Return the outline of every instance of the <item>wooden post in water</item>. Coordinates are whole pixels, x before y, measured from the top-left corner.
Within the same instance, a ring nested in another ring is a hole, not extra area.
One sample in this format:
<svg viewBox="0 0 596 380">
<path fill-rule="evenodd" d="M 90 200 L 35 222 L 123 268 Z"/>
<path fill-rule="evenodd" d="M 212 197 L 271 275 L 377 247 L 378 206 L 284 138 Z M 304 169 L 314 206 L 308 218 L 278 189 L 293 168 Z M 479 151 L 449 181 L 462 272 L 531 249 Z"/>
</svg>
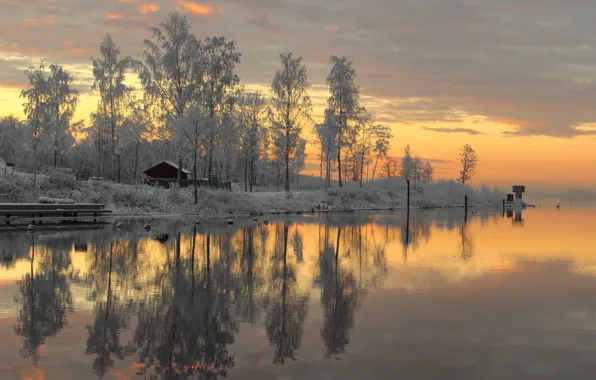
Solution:
<svg viewBox="0 0 596 380">
<path fill-rule="evenodd" d="M 468 197 L 466 194 L 464 201 L 465 213 L 464 218 L 464 222 L 467 223 L 468 207 Z"/>
<path fill-rule="evenodd" d="M 409 213 L 410 203 L 410 181 L 408 178 L 407 183 L 407 209 Z"/>
</svg>

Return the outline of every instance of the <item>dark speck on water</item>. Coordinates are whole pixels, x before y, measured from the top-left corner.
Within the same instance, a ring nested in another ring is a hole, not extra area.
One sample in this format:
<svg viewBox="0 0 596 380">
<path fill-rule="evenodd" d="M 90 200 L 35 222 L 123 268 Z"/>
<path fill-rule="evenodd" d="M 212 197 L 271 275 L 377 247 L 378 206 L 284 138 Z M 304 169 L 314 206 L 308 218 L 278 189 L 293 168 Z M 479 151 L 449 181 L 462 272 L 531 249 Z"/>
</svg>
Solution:
<svg viewBox="0 0 596 380">
<path fill-rule="evenodd" d="M 124 231 L 102 226 L 87 230 L 37 231 L 33 234 L 0 229 L 0 336 L 5 344 L 0 347 L 0 379 L 275 379 L 412 379 L 416 380 L 593 379 L 596 366 L 596 296 L 596 237 L 593 233 L 594 210 L 560 210 L 546 208 L 517 211 L 508 217 L 499 210 L 475 210 L 466 217 L 463 210 L 419 210 L 376 213 L 361 212 L 281 216 L 255 224 L 255 215 L 198 227 L 196 221 L 151 220 L 152 236 L 146 232 L 144 223 L 128 220 Z"/>
</svg>

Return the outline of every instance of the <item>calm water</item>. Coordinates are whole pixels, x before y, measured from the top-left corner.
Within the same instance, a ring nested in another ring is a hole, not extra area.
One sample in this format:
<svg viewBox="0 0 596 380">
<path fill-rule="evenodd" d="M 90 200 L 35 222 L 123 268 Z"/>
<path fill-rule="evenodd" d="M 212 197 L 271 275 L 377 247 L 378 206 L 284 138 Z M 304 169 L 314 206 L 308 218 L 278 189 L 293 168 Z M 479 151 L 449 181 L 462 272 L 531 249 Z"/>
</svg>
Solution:
<svg viewBox="0 0 596 380">
<path fill-rule="evenodd" d="M 271 220 L 269 224 L 244 220 L 231 227 L 215 221 L 202 226 L 165 220 L 151 222 L 152 232 L 145 232 L 142 222 L 127 222 L 121 231 L 112 226 L 91 230 L 28 233 L 0 232 L 0 289 L 0 379 L 187 379 L 191 378 L 274 379 L 593 379 L 596 372 L 596 210 L 557 210 L 535 209 L 509 215 L 489 212 L 470 213 L 465 223 L 462 210 L 414 212 L 408 224 L 403 214 L 344 214 Z M 168 233 L 169 239 L 162 243 L 153 238 L 160 233 Z"/>
</svg>

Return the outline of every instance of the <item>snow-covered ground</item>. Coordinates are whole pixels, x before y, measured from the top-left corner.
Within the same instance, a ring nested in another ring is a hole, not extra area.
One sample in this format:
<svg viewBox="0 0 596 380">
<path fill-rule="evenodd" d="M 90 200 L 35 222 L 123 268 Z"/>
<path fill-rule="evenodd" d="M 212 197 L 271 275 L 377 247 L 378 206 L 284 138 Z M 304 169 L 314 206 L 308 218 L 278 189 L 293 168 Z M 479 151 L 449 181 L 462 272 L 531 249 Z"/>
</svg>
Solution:
<svg viewBox="0 0 596 380">
<path fill-rule="evenodd" d="M 76 183 L 72 175 L 63 171 L 57 170 L 39 177 L 37 189 L 33 189 L 31 178 L 23 176 L 0 175 L 0 202 L 35 202 L 41 197 L 72 199 L 77 202 L 101 203 L 113 210 L 115 214 L 144 214 L 148 213 L 169 214 L 218 215 L 234 213 L 286 213 L 309 212 L 323 201 L 331 210 L 342 211 L 365 209 L 404 209 L 407 203 L 406 181 L 396 180 L 375 183 L 375 187 L 370 186 L 360 189 L 352 184 L 342 189 L 296 191 L 288 193 L 282 192 L 265 192 L 245 193 L 234 187 L 235 191 L 198 189 L 198 202 L 195 206 L 192 188 L 181 189 L 175 188 L 169 189 L 157 188 L 144 185 L 128 185 L 100 182 L 86 184 Z M 505 193 L 487 188 L 475 189 L 450 181 L 440 181 L 432 184 L 420 185 L 411 191 L 411 207 L 462 207 L 467 194 L 470 207 L 481 207 L 500 206 Z"/>
</svg>

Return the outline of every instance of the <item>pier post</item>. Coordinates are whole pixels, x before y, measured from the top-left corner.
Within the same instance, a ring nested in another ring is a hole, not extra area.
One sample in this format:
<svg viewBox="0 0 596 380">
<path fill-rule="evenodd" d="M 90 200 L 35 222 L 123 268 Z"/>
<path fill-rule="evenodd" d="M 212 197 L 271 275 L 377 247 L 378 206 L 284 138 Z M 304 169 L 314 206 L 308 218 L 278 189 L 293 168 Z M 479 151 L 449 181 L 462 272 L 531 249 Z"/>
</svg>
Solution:
<svg viewBox="0 0 596 380">
<path fill-rule="evenodd" d="M 407 183 L 407 208 L 409 211 L 410 205 L 410 181 L 408 178 Z"/>
</svg>

